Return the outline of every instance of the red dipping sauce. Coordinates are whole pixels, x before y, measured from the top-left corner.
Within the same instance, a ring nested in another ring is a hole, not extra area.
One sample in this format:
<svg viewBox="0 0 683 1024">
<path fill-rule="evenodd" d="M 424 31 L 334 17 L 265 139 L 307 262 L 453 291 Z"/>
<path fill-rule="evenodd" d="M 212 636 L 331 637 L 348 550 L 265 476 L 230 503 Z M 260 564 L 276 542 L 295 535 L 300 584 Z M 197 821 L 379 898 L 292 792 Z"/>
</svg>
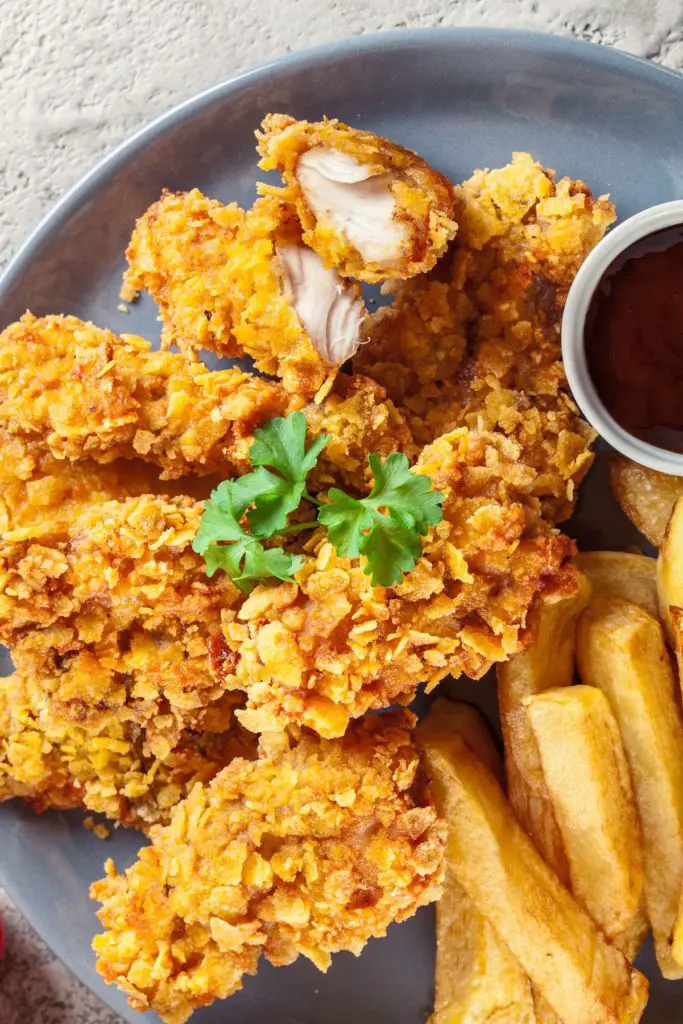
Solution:
<svg viewBox="0 0 683 1024">
<path fill-rule="evenodd" d="M 623 252 L 606 271 L 591 301 L 586 323 L 584 341 L 589 371 L 599 396 L 609 413 L 630 434 L 648 443 L 677 452 L 683 452 L 683 225 L 648 235 Z"/>
</svg>

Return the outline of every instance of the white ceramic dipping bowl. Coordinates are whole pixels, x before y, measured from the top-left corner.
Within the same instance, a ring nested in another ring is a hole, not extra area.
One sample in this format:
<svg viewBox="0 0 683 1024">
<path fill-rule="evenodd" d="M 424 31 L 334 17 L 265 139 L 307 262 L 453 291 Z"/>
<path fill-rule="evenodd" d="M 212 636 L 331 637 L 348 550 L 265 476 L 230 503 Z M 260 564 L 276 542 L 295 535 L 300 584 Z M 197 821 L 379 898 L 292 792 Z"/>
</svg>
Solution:
<svg viewBox="0 0 683 1024">
<path fill-rule="evenodd" d="M 584 340 L 584 331 L 591 300 L 603 276 L 617 258 L 633 244 L 656 232 L 683 225 L 683 200 L 676 200 L 649 208 L 629 218 L 607 234 L 589 255 L 581 267 L 570 289 L 562 319 L 562 353 L 569 385 L 577 404 L 594 429 L 617 450 L 639 464 L 672 475 L 683 476 L 683 455 L 640 440 L 624 429 L 609 413 L 598 394 L 588 369 Z"/>
</svg>

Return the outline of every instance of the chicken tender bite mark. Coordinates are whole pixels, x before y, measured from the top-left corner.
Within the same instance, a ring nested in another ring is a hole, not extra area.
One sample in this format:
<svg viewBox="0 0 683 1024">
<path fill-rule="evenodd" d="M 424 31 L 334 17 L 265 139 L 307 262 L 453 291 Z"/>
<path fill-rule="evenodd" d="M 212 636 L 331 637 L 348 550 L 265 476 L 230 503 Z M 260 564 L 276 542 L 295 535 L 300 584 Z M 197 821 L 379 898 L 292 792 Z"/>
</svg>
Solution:
<svg viewBox="0 0 683 1024">
<path fill-rule="evenodd" d="M 163 341 L 187 350 L 210 349 L 224 356 L 249 355 L 263 372 L 279 376 L 287 390 L 311 399 L 330 385 L 338 367 L 357 350 L 360 320 L 365 313 L 358 286 L 340 278 L 334 269 L 324 269 L 312 251 L 301 245 L 301 228 L 292 206 L 272 196 L 259 199 L 247 213 L 206 198 L 197 189 L 185 194 L 166 193 L 138 221 L 127 252 L 129 264 L 124 283 L 125 293 L 147 289 L 158 304 L 164 324 Z M 311 300 L 311 286 L 316 288 L 315 304 Z M 329 307 L 331 324 L 323 316 Z"/>
<path fill-rule="evenodd" d="M 343 739 L 325 742 L 306 732 L 290 751 L 285 743 L 275 753 L 251 763 L 236 760 L 207 786 L 196 785 L 189 797 L 174 810 L 170 826 L 153 830 L 151 846 L 142 850 L 138 861 L 121 876 L 109 861 L 108 877 L 92 886 L 92 897 L 104 904 L 98 914 L 107 931 L 94 939 L 100 974 L 126 992 L 133 1009 L 155 1009 L 168 1024 L 183 1024 L 195 1009 L 239 990 L 244 974 L 254 974 L 261 953 L 274 965 L 287 965 L 303 954 L 325 971 L 334 952 L 346 949 L 358 954 L 370 937 L 384 935 L 390 922 L 404 920 L 441 893 L 445 831 L 421 783 L 420 760 L 409 730 L 415 718 L 405 712 L 373 717 L 353 725 Z"/>
<path fill-rule="evenodd" d="M 446 675 L 463 673 L 477 679 L 494 663 L 523 648 L 529 639 L 529 613 L 541 600 L 576 590 L 576 573 L 570 561 L 574 543 L 546 525 L 525 492 L 529 474 L 515 462 L 515 449 L 502 435 L 478 435 L 462 429 L 440 439 L 423 452 L 417 465 L 445 495 L 443 522 L 428 532 L 419 564 L 393 589 L 372 586 L 361 559 L 340 558 L 322 533 L 305 544 L 311 556 L 293 583 L 257 587 L 242 605 L 223 614 L 223 639 L 216 655 L 217 671 L 225 676 L 226 685 L 247 692 L 247 706 L 237 714 L 246 727 L 260 733 L 283 729 L 290 723 L 306 724 L 327 738 L 342 735 L 350 719 L 394 703 L 409 703 L 421 682 L 431 687 Z"/>
<path fill-rule="evenodd" d="M 317 352 L 331 365 L 341 365 L 355 354 L 360 344 L 360 327 L 366 311 L 362 300 L 334 270 L 326 269 L 318 256 L 313 251 L 302 246 L 290 246 L 279 247 L 276 251 L 287 293 L 292 305 L 312 340 Z"/>
<path fill-rule="evenodd" d="M 286 184 L 284 191 L 260 186 L 265 195 L 279 195 L 295 205 L 303 228 L 303 241 L 319 254 L 326 266 L 337 268 L 341 274 L 369 282 L 383 281 L 388 277 L 405 278 L 430 270 L 455 234 L 453 189 L 448 180 L 428 166 L 418 155 L 374 134 L 356 129 L 329 118 L 321 122 L 296 121 L 287 115 L 268 114 L 257 137 L 262 169 L 280 171 Z"/>
<path fill-rule="evenodd" d="M 405 422 L 380 387 L 366 378 L 341 374 L 331 393 L 317 404 L 287 393 L 281 385 L 234 369 L 213 372 L 179 354 L 152 351 L 149 343 L 132 335 L 121 338 L 72 317 L 36 318 L 28 314 L 0 334 L 0 428 L 24 439 L 29 446 L 61 459 L 109 462 L 119 458 L 142 459 L 161 467 L 163 476 L 174 480 L 188 474 L 217 474 L 224 478 L 243 474 L 251 469 L 250 450 L 255 430 L 272 418 L 303 409 L 312 437 L 323 431 L 334 434 L 309 482 L 314 489 L 338 483 L 364 491 L 370 482 L 367 451 L 385 454 L 398 449 L 412 455 L 415 448 Z"/>
</svg>

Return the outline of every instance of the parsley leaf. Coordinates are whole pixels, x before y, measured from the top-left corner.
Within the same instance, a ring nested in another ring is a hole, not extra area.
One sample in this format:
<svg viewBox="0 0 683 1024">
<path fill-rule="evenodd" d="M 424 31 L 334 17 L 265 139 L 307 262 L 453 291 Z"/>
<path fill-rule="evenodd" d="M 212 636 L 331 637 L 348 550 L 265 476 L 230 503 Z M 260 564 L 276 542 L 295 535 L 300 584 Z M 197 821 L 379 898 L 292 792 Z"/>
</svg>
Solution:
<svg viewBox="0 0 683 1024">
<path fill-rule="evenodd" d="M 240 589 L 249 592 L 258 581 L 273 577 L 288 581 L 300 569 L 304 559 L 300 555 L 289 556 L 279 547 L 266 549 L 259 538 L 271 535 L 264 532 L 258 536 L 245 530 L 240 521 L 249 505 L 268 492 L 272 485 L 268 471 L 264 470 L 249 474 L 236 480 L 224 481 L 213 492 L 205 507 L 199 529 L 193 541 L 193 549 L 204 556 L 207 576 L 212 577 L 218 569 L 225 571 Z"/>
<path fill-rule="evenodd" d="M 267 475 L 271 487 L 254 496 L 254 508 L 248 516 L 252 529 L 260 536 L 270 536 L 286 527 L 288 515 L 298 507 L 303 497 L 314 501 L 306 490 L 306 478 L 311 469 L 316 465 L 319 455 L 332 437 L 327 434 L 319 434 L 306 450 L 306 418 L 300 411 L 285 417 L 276 417 L 254 432 L 255 440 L 250 449 L 250 454 L 253 464 L 258 467 L 254 475 L 261 473 L 264 481 Z"/>
<path fill-rule="evenodd" d="M 245 593 L 263 579 L 291 580 L 304 563 L 303 555 L 290 555 L 281 547 L 265 547 L 262 541 L 281 533 L 313 528 L 319 523 L 326 527 L 330 541 L 342 557 L 366 557 L 365 571 L 376 585 L 391 587 L 415 566 L 422 549 L 420 537 L 441 520 L 443 495 L 433 489 L 429 477 L 413 472 L 405 455 L 395 452 L 385 459 L 374 453 L 368 457 L 375 481 L 370 495 L 359 500 L 334 487 L 329 491 L 327 503 L 319 507 L 317 520 L 288 525 L 288 519 L 304 499 L 319 504 L 306 490 L 306 478 L 331 436 L 322 433 L 306 449 L 306 418 L 299 411 L 285 418 L 277 417 L 256 431 L 250 453 L 255 469 L 238 479 L 221 482 L 206 502 L 200 526 L 193 542 L 193 549 L 204 557 L 208 577 L 224 570 Z"/>
<path fill-rule="evenodd" d="M 402 453 L 392 453 L 385 461 L 375 454 L 368 456 L 374 479 L 373 489 L 366 499 L 354 499 L 334 487 L 328 494 L 329 502 L 319 508 L 318 519 L 327 529 L 329 538 L 339 554 L 346 558 L 364 554 L 367 560 L 365 572 L 372 577 L 373 585 L 391 586 L 399 582 L 403 574 L 414 568 L 422 548 L 420 537 L 441 520 L 443 495 L 432 488 L 431 478 L 411 471 L 407 458 Z"/>
</svg>

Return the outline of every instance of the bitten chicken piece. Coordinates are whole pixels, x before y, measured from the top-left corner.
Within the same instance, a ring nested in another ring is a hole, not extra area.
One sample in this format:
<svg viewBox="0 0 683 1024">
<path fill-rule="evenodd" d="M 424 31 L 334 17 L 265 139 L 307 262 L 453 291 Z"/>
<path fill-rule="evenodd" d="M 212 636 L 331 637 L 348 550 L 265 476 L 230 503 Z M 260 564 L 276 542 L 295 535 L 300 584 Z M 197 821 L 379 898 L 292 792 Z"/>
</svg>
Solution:
<svg viewBox="0 0 683 1024">
<path fill-rule="evenodd" d="M 421 906 L 440 896 L 446 827 L 437 817 L 421 781 L 420 759 L 409 730 L 415 718 L 406 712 L 372 717 L 354 725 L 342 740 L 325 742 L 306 732 L 291 750 L 285 743 L 253 763 L 235 760 L 207 786 L 196 785 L 187 799 L 175 808 L 169 826 L 152 830 L 152 845 L 141 850 L 138 861 L 121 876 L 109 861 L 106 878 L 94 884 L 90 894 L 104 905 L 98 914 L 107 931 L 94 939 L 100 974 L 125 992 L 134 1010 L 156 1010 L 167 1024 L 183 1024 L 195 1009 L 238 991 L 244 975 L 255 973 L 261 952 L 274 965 L 287 965 L 303 954 L 325 971 L 334 952 L 346 949 L 358 955 L 369 938 L 384 935 L 390 923 L 408 918 Z"/>
<path fill-rule="evenodd" d="M 89 505 L 59 530 L 35 540 L 6 540 L 0 544 L 0 640 L 11 647 L 16 667 L 39 679 L 55 710 L 79 724 L 96 726 L 112 716 L 145 728 L 147 747 L 162 757 L 185 728 L 218 731 L 226 727 L 226 706 L 236 702 L 211 675 L 210 639 L 220 627 L 221 611 L 237 600 L 240 594 L 226 575 L 209 582 L 202 559 L 190 549 L 204 506 L 188 498 L 146 496 Z"/>
<path fill-rule="evenodd" d="M 463 424 L 473 429 L 501 431 L 521 445 L 521 460 L 536 471 L 536 492 L 546 518 L 556 523 L 571 514 L 579 484 L 592 462 L 590 447 L 595 434 L 581 418 L 569 392 L 561 359 L 560 323 L 567 292 L 581 263 L 615 218 L 614 206 L 604 197 L 595 200 L 583 183 L 566 178 L 556 181 L 553 174 L 524 153 L 517 153 L 510 164 L 497 170 L 477 172 L 457 190 L 459 233 L 447 256 L 430 275 L 398 286 L 393 307 L 380 310 L 366 321 L 367 344 L 360 349 L 353 365 L 382 383 L 405 414 L 420 445 L 447 431 Z"/>
<path fill-rule="evenodd" d="M 495 663 L 523 648 L 530 638 L 529 614 L 541 600 L 574 592 L 578 581 L 570 560 L 574 543 L 548 526 L 539 515 L 531 493 L 535 485 L 534 472 L 520 461 L 519 445 L 500 434 L 477 434 L 462 428 L 437 440 L 423 452 L 415 469 L 431 477 L 434 487 L 444 493 L 443 521 L 424 538 L 422 557 L 398 586 L 390 589 L 372 585 L 362 558 L 340 558 L 324 535 L 317 534 L 305 546 L 312 556 L 297 575 L 297 582 L 257 587 L 242 605 L 224 613 L 224 634 L 216 662 L 228 686 L 247 692 L 247 707 L 236 713 L 246 727 L 260 733 L 283 729 L 290 723 L 306 724 L 327 738 L 342 735 L 351 719 L 394 703 L 408 703 L 424 681 L 430 689 L 447 674 L 479 677 Z"/>
<path fill-rule="evenodd" d="M 312 435 L 329 429 L 336 437 L 323 454 L 309 484 L 327 486 L 334 480 L 354 489 L 366 490 L 370 479 L 366 453 L 374 451 L 384 455 L 398 449 L 413 454 L 414 443 L 402 417 L 386 398 L 383 389 L 365 377 L 341 375 L 331 394 L 320 403 L 306 403 L 302 397 L 288 394 L 280 384 L 233 369 L 212 372 L 181 354 L 153 351 L 148 341 L 129 335 L 120 338 L 74 317 L 53 316 L 39 319 L 27 314 L 0 334 L 0 428 L 25 440 L 30 446 L 64 460 L 87 459 L 107 463 L 119 458 L 141 459 L 161 467 L 164 478 L 176 479 L 188 474 L 217 474 L 224 478 L 243 474 L 252 468 L 249 453 L 255 430 L 274 417 L 303 409 Z"/>
<path fill-rule="evenodd" d="M 329 119 L 318 122 L 297 121 L 283 114 L 268 114 L 257 135 L 261 169 L 279 171 L 287 186 L 279 194 L 295 205 L 303 230 L 303 241 L 319 255 L 326 267 L 335 267 L 342 275 L 369 282 L 408 278 L 431 269 L 457 231 L 452 184 L 416 154 L 378 135 Z M 266 194 L 278 194 L 277 190 L 261 185 Z"/>
<path fill-rule="evenodd" d="M 235 757 L 248 758 L 255 756 L 254 736 L 239 727 L 233 717 L 226 721 L 226 731 L 219 734 L 188 731 L 160 757 L 153 755 L 146 747 L 145 729 L 122 720 L 115 710 L 98 714 L 96 723 L 80 723 L 58 715 L 40 680 L 19 673 L 0 680 L 0 801 L 19 797 L 39 812 L 49 808 L 66 809 L 77 807 L 103 813 L 116 823 L 146 830 L 153 824 L 168 822 L 172 807 L 185 797 L 196 782 L 207 782 Z"/>
<path fill-rule="evenodd" d="M 339 366 L 357 352 L 365 309 L 358 286 L 342 279 L 334 269 L 326 269 L 318 255 L 301 242 L 301 228 L 294 207 L 273 196 L 261 198 L 246 214 L 233 204 L 227 207 L 194 189 L 188 193 L 163 193 L 161 198 L 138 219 L 127 253 L 128 263 L 122 295 L 129 299 L 139 290 L 147 290 L 159 305 L 163 326 L 162 342 L 185 350 L 208 349 L 226 357 L 250 355 L 260 371 L 280 377 L 286 390 L 311 398 L 328 390 Z"/>
</svg>

